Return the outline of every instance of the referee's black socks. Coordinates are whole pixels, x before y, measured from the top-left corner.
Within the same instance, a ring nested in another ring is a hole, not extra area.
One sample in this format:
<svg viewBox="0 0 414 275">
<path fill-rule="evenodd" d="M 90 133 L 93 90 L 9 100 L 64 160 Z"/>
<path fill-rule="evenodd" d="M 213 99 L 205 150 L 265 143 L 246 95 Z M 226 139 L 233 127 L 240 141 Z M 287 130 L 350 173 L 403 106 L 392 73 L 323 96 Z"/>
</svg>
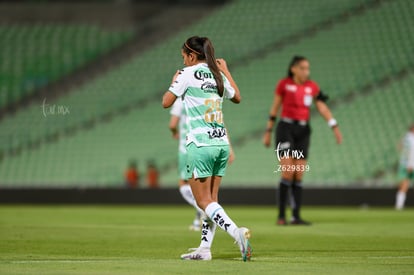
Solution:
<svg viewBox="0 0 414 275">
<path fill-rule="evenodd" d="M 289 190 L 289 188 L 291 185 L 292 184 L 291 181 L 286 179 L 282 178 L 279 185 L 279 192 L 278 194 L 279 198 L 278 202 L 279 210 L 279 219 L 285 219 L 285 215 L 287 199 Z"/>
<path fill-rule="evenodd" d="M 293 201 L 292 202 L 293 218 L 296 220 L 300 220 L 300 211 L 302 200 L 302 185 L 301 181 L 293 181 L 291 186 L 292 190 L 292 197 Z"/>
</svg>

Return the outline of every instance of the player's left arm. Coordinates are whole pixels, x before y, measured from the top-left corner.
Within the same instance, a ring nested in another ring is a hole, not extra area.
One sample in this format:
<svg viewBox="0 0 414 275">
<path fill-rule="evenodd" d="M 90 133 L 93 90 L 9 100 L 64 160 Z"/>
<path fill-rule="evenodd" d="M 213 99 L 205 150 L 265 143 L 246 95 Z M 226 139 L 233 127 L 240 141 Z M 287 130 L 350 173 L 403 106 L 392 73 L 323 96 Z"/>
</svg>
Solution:
<svg viewBox="0 0 414 275">
<path fill-rule="evenodd" d="M 228 164 L 232 164 L 234 161 L 236 157 L 235 156 L 235 155 L 232 144 L 230 138 L 227 127 L 226 128 L 226 132 L 229 143 L 230 151 L 228 162 Z"/>
<path fill-rule="evenodd" d="M 316 97 L 316 102 L 315 104 L 318 111 L 332 129 L 336 139 L 338 145 L 342 143 L 342 135 L 337 122 L 333 117 L 333 116 L 329 108 L 325 102 L 328 98 L 321 93 Z"/>
<path fill-rule="evenodd" d="M 221 58 L 216 60 L 217 62 L 218 67 L 223 74 L 225 75 L 231 86 L 234 90 L 234 95 L 229 99 L 234 103 L 238 104 L 241 102 L 241 98 L 240 91 L 228 68 L 225 60 Z"/>
</svg>

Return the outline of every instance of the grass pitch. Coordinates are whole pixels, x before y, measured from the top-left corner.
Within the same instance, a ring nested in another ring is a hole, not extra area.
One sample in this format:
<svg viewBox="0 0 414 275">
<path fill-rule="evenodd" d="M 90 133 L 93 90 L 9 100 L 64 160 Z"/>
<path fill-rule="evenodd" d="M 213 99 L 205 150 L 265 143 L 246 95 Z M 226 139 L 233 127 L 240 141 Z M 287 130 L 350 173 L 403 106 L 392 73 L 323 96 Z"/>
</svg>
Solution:
<svg viewBox="0 0 414 275">
<path fill-rule="evenodd" d="M 248 226 L 252 231 L 253 258 L 251 262 L 242 262 L 238 249 L 233 243 L 232 239 L 223 231 L 217 231 L 212 250 L 213 260 L 209 262 L 181 261 L 178 256 L 189 248 L 199 246 L 199 233 L 187 231 L 194 214 L 190 206 L 0 206 L 0 274 L 348 274 L 414 274 L 414 211 L 410 209 L 400 212 L 391 209 L 327 208 L 306 208 L 304 212 L 305 217 L 315 223 L 311 227 L 275 226 L 275 207 L 243 207 L 225 206 L 228 213 L 240 226 Z"/>
</svg>

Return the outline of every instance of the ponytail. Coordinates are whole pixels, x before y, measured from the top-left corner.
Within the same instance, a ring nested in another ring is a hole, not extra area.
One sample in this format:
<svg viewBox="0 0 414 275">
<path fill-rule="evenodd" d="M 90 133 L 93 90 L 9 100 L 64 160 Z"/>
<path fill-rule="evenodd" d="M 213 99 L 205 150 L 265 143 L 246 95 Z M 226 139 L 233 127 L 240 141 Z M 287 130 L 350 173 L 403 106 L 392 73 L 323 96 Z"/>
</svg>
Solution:
<svg viewBox="0 0 414 275">
<path fill-rule="evenodd" d="M 196 54 L 198 60 L 206 60 L 208 66 L 214 77 L 217 86 L 218 94 L 222 97 L 224 93 L 224 81 L 216 60 L 213 46 L 211 42 L 208 37 L 202 37 L 194 36 L 187 39 L 182 48 L 184 52 L 188 54 L 192 53 Z"/>
<path fill-rule="evenodd" d="M 211 42 L 208 38 L 205 38 L 203 46 L 204 52 L 208 66 L 212 73 L 216 82 L 217 86 L 218 94 L 222 97 L 224 93 L 224 82 L 219 68 L 218 67 L 214 52 L 214 48 Z"/>
</svg>

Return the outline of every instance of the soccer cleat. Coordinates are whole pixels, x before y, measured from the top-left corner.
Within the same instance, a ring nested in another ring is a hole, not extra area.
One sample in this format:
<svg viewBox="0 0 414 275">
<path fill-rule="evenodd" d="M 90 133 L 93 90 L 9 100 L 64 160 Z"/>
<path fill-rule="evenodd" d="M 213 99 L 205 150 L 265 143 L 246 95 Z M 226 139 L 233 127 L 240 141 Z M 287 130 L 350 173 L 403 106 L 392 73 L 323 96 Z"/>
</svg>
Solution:
<svg viewBox="0 0 414 275">
<path fill-rule="evenodd" d="M 300 219 L 296 219 L 294 218 L 292 219 L 290 224 L 293 225 L 301 225 L 310 226 L 311 224 L 310 222 Z"/>
<path fill-rule="evenodd" d="M 201 230 L 201 226 L 199 225 L 195 225 L 193 224 L 189 226 L 189 230 L 192 231 L 200 231 Z"/>
<path fill-rule="evenodd" d="M 285 219 L 283 218 L 279 218 L 277 221 L 277 225 L 287 225 L 287 223 Z"/>
<path fill-rule="evenodd" d="M 195 219 L 193 221 L 192 225 L 189 226 L 189 230 L 192 231 L 200 231 L 201 229 L 201 221 L 199 217 L 198 218 L 198 214 Z"/>
<path fill-rule="evenodd" d="M 250 261 L 253 249 L 252 248 L 249 241 L 251 234 L 250 230 L 244 227 L 242 227 L 235 230 L 238 230 L 237 235 L 238 239 L 236 242 L 239 246 L 241 254 L 243 261 Z"/>
<path fill-rule="evenodd" d="M 182 254 L 181 257 L 182 260 L 211 260 L 212 258 L 211 252 L 210 249 L 206 248 L 202 248 L 198 247 L 200 248 L 191 248 L 188 250 L 193 252 L 191 252 L 186 254 Z"/>
<path fill-rule="evenodd" d="M 188 227 L 189 230 L 192 231 L 199 231 L 201 230 L 201 226 L 200 222 L 195 222 L 194 220 L 193 224 Z"/>
</svg>

